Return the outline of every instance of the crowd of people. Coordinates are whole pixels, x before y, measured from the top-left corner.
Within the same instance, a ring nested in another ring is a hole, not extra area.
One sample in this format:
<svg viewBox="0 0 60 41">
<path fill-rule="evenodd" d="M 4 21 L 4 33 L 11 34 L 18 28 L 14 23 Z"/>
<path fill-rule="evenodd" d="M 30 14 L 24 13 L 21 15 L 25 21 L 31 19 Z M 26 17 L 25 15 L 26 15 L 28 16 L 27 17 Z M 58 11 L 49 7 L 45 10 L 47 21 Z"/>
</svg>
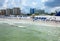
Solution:
<svg viewBox="0 0 60 41">
<path fill-rule="evenodd" d="M 41 21 L 49 21 L 60 22 L 59 18 L 54 16 L 49 16 L 51 17 L 47 16 L 48 17 L 44 16 L 45 17 L 41 16 L 31 16 L 33 17 L 29 16 L 24 16 L 26 17 L 22 16 L 0 16 L 0 18 L 7 19 L 32 19 L 34 21 L 38 20 L 36 21 L 40 20 Z"/>
</svg>

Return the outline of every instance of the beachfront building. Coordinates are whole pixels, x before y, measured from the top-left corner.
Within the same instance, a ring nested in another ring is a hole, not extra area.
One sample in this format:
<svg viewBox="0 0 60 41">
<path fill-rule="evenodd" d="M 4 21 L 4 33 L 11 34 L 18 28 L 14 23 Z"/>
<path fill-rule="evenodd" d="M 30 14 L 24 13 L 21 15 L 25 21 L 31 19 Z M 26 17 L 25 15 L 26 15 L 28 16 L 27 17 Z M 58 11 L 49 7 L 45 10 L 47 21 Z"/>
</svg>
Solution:
<svg viewBox="0 0 60 41">
<path fill-rule="evenodd" d="M 15 7 L 17 8 L 13 8 L 13 14 L 16 15 L 20 15 L 21 13 L 21 12 L 20 8 Z"/>
<path fill-rule="evenodd" d="M 20 8 L 14 7 L 16 8 L 9 9 L 11 8 L 1 9 L 0 11 L 0 15 L 4 15 L 8 16 L 13 15 L 20 15 L 21 13 L 21 12 Z"/>
<path fill-rule="evenodd" d="M 13 15 L 13 9 L 8 8 L 7 10 L 6 8 L 6 15 Z"/>
<path fill-rule="evenodd" d="M 0 15 L 5 15 L 6 14 L 6 10 L 5 9 L 1 9 L 0 11 Z"/>
</svg>

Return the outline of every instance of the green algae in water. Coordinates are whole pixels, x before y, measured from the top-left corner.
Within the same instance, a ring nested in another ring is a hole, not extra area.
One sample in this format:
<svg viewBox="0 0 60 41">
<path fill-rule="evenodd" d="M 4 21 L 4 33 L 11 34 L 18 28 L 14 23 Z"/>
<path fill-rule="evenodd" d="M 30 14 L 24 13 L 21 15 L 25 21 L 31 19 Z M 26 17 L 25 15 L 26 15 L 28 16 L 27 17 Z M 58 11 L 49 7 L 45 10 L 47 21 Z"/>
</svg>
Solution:
<svg viewBox="0 0 60 41">
<path fill-rule="evenodd" d="M 3 23 L 5 24 L 0 24 L 0 41 L 60 41 L 59 39 L 60 35 L 60 34 L 59 31 L 60 33 L 60 28 L 58 27 L 53 27 L 41 26 L 37 25 L 23 24 L 15 24 L 15 26 L 7 24 Z M 26 26 L 24 27 L 17 27 L 22 25 L 22 26 Z"/>
</svg>

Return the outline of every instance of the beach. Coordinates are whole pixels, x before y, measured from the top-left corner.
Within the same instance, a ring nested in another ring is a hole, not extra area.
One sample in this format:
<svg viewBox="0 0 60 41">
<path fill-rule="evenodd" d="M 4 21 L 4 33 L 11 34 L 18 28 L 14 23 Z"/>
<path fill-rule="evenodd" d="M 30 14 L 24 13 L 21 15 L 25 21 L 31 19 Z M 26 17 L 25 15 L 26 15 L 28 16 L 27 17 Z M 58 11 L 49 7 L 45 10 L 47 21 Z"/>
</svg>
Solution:
<svg viewBox="0 0 60 41">
<path fill-rule="evenodd" d="M 40 20 L 36 21 L 38 20 L 34 21 L 30 18 L 26 19 L 17 19 L 19 18 L 12 19 L 4 18 L 0 18 L 0 22 L 3 23 L 14 23 L 12 24 L 17 23 L 30 24 L 40 25 L 47 26 L 51 26 L 56 27 L 60 27 L 60 22 L 50 21 L 42 21 Z"/>
</svg>

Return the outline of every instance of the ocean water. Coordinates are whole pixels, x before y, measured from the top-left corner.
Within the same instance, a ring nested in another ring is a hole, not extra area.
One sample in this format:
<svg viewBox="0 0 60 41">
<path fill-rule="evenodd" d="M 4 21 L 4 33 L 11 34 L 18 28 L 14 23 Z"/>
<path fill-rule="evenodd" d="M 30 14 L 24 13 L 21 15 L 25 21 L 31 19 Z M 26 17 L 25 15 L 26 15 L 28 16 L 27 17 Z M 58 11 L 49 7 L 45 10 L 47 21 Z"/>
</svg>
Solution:
<svg viewBox="0 0 60 41">
<path fill-rule="evenodd" d="M 4 23 L 0 23 L 0 41 L 60 41 L 60 27 L 56 27 L 44 26 L 32 24 L 28 24 L 18 23 L 12 24 Z"/>
</svg>

